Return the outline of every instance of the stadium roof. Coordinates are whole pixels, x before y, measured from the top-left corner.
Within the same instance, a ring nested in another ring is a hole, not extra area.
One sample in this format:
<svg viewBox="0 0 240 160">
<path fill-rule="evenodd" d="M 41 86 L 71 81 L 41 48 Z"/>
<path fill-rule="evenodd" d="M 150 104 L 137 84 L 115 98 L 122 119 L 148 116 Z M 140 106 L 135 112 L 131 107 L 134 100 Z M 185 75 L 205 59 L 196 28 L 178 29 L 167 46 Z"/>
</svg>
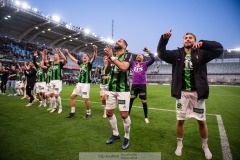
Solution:
<svg viewBox="0 0 240 160">
<path fill-rule="evenodd" d="M 62 22 L 60 18 L 55 16 L 45 16 L 35 8 L 31 8 L 25 4 L 22 4 L 18 1 L 0 0 L 0 32 L 3 36 L 7 36 L 19 40 L 37 44 L 46 45 L 46 49 L 48 47 L 56 48 L 54 47 L 67 48 L 73 52 L 86 52 L 93 53 L 92 44 L 98 45 L 98 56 L 104 55 L 103 48 L 107 45 L 112 46 L 113 43 L 104 39 L 103 37 L 99 37 L 91 33 L 87 33 L 87 30 L 82 28 L 73 26 L 64 22 Z"/>
</svg>

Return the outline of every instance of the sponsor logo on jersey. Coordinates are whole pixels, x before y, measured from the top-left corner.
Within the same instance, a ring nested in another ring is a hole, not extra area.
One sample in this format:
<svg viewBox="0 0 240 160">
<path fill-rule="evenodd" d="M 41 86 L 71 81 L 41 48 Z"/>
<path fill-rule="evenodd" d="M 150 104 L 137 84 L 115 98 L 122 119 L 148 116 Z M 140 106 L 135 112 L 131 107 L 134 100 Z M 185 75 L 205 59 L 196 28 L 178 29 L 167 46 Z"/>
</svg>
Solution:
<svg viewBox="0 0 240 160">
<path fill-rule="evenodd" d="M 118 100 L 118 104 L 125 104 L 125 100 Z"/>
<path fill-rule="evenodd" d="M 198 114 L 203 114 L 204 113 L 204 109 L 194 108 L 193 107 L 193 112 L 200 113 Z"/>
</svg>

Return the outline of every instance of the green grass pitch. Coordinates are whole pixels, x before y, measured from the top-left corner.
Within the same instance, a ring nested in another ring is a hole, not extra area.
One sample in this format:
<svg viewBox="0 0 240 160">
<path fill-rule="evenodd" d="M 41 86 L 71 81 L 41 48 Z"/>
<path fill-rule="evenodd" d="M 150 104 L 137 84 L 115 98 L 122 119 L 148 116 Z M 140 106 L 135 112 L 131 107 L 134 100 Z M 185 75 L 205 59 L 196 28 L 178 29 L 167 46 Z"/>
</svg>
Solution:
<svg viewBox="0 0 240 160">
<path fill-rule="evenodd" d="M 88 119 L 83 118 L 85 114 L 86 109 L 81 97 L 77 97 L 76 116 L 70 119 L 65 118 L 70 111 L 70 95 L 74 87 L 65 85 L 61 94 L 63 106 L 63 112 L 60 114 L 56 113 L 50 113 L 43 107 L 38 107 L 39 103 L 37 102 L 31 107 L 24 107 L 29 102 L 26 100 L 21 100 L 20 97 L 9 97 L 5 95 L 0 95 L 0 160 L 10 159 L 13 160 L 29 159 L 70 160 L 79 159 L 79 152 L 161 152 L 162 159 L 191 159 L 200 160 L 205 159 L 204 154 L 201 148 L 201 139 L 198 130 L 198 125 L 196 119 L 190 119 L 185 122 L 185 130 L 183 142 L 183 153 L 181 157 L 175 157 L 176 139 L 175 127 L 176 123 L 175 104 L 175 99 L 170 96 L 170 86 L 148 85 L 148 90 L 149 124 L 145 124 L 142 106 L 138 97 L 135 101 L 131 114 L 132 123 L 130 137 L 130 146 L 126 151 L 122 151 L 121 146 L 124 134 L 122 121 L 120 117 L 118 108 L 115 112 L 118 120 L 118 126 L 121 137 L 121 139 L 110 145 L 105 144 L 106 140 L 111 136 L 112 132 L 107 119 L 102 118 L 103 111 L 99 94 L 99 85 L 91 85 L 91 92 L 90 97 L 92 114 L 92 118 Z M 240 159 L 239 149 L 240 145 L 240 87 L 211 86 L 210 89 L 210 95 L 208 100 L 206 100 L 207 116 L 207 123 L 209 131 L 209 147 L 213 155 L 213 159 L 223 159 L 220 135 L 216 115 L 221 115 L 228 139 L 233 159 Z"/>
</svg>

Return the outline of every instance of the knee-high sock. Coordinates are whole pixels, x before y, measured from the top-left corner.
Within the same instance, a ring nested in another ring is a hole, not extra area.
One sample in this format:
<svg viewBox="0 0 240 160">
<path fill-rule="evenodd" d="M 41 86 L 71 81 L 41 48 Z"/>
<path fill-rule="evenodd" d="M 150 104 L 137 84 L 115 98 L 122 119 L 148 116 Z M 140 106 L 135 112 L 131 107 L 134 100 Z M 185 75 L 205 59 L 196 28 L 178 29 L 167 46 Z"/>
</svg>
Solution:
<svg viewBox="0 0 240 160">
<path fill-rule="evenodd" d="M 54 108 L 55 110 L 56 106 L 56 99 L 53 95 L 52 100 L 52 108 Z"/>
<path fill-rule="evenodd" d="M 148 113 L 147 103 L 142 103 L 143 107 L 144 113 L 145 118 L 149 117 L 148 116 L 147 117 Z"/>
<path fill-rule="evenodd" d="M 62 109 L 62 105 L 61 98 L 59 95 L 56 100 L 57 100 L 57 102 L 59 105 L 59 109 Z"/>
<path fill-rule="evenodd" d="M 104 115 L 106 115 L 106 105 L 102 105 L 104 111 Z"/>
<path fill-rule="evenodd" d="M 23 91 L 24 90 L 20 89 L 20 95 L 23 95 Z"/>
<path fill-rule="evenodd" d="M 16 89 L 17 94 L 20 95 L 20 89 Z"/>
<path fill-rule="evenodd" d="M 133 103 L 135 99 L 133 98 L 131 98 L 130 101 L 129 110 L 129 114 L 130 114 Z"/>
<path fill-rule="evenodd" d="M 26 90 L 25 88 L 24 93 L 24 97 L 27 97 Z"/>
<path fill-rule="evenodd" d="M 126 119 L 123 119 L 124 128 L 125 134 L 125 136 L 124 137 L 128 139 L 130 138 L 130 132 L 131 120 L 129 115 Z"/>
<path fill-rule="evenodd" d="M 117 124 L 117 120 L 115 115 L 114 113 L 112 117 L 108 117 L 109 122 L 111 127 L 112 127 L 113 133 L 113 135 L 118 136 L 119 134 Z"/>
<path fill-rule="evenodd" d="M 204 147 L 208 147 L 208 138 L 204 139 L 202 137 L 202 146 Z"/>
</svg>

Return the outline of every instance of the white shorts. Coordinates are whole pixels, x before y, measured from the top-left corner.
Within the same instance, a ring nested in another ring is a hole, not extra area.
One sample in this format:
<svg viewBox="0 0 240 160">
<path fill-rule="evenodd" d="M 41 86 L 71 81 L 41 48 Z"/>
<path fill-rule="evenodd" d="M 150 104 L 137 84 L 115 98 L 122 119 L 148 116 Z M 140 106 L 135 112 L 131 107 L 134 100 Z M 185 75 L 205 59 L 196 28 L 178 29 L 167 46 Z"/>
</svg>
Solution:
<svg viewBox="0 0 240 160">
<path fill-rule="evenodd" d="M 51 85 L 49 83 L 47 84 L 46 85 L 45 95 L 47 95 L 51 94 Z"/>
<path fill-rule="evenodd" d="M 100 96 L 103 96 L 107 94 L 108 89 L 108 85 L 106 85 L 100 84 Z"/>
<path fill-rule="evenodd" d="M 61 93 L 62 89 L 62 81 L 60 80 L 51 80 L 50 83 L 51 88 L 50 89 L 50 93 L 59 94 Z"/>
<path fill-rule="evenodd" d="M 16 81 L 15 85 L 15 89 L 16 88 L 22 89 L 20 88 L 24 87 L 24 83 L 21 81 Z"/>
<path fill-rule="evenodd" d="M 107 92 L 106 109 L 115 109 L 117 106 L 118 105 L 120 111 L 129 111 L 130 97 L 130 92 L 115 92 L 109 91 Z"/>
<path fill-rule="evenodd" d="M 205 121 L 206 121 L 206 114 L 205 101 L 204 99 L 198 100 L 197 92 L 196 91 L 190 92 L 186 91 L 182 91 L 181 94 L 181 99 L 177 99 L 176 102 L 176 112 L 177 120 L 186 120 L 193 117 L 194 118 L 198 120 Z"/>
<path fill-rule="evenodd" d="M 90 84 L 88 83 L 77 83 L 76 87 L 75 88 L 72 93 L 73 94 L 80 96 L 82 96 L 82 98 L 89 98 L 90 90 Z"/>
<path fill-rule="evenodd" d="M 47 87 L 46 86 L 46 82 L 36 82 L 35 86 L 36 84 L 36 93 L 45 92 Z"/>
</svg>

